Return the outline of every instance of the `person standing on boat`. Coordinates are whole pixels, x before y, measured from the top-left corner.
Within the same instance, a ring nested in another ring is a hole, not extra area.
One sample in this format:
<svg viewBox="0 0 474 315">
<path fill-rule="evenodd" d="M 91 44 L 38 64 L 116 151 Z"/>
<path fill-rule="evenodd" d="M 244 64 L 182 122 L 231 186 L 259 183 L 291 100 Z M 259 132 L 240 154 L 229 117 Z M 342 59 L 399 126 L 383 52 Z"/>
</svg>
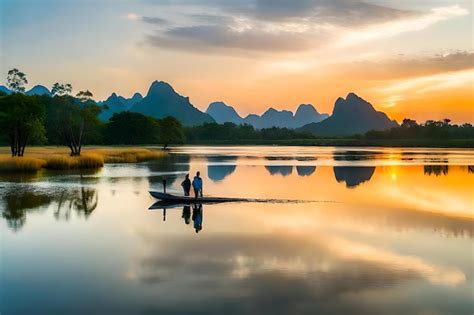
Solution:
<svg viewBox="0 0 474 315">
<path fill-rule="evenodd" d="M 199 170 L 196 174 L 196 175 L 193 180 L 192 185 L 194 190 L 195 196 L 195 198 L 202 197 L 203 197 L 203 182 L 201 176 L 200 178 L 200 174 Z"/>
<path fill-rule="evenodd" d="M 181 184 L 181 185 L 183 188 L 184 192 L 184 196 L 190 196 L 191 182 L 189 178 L 189 174 L 186 174 L 185 179 Z"/>
</svg>

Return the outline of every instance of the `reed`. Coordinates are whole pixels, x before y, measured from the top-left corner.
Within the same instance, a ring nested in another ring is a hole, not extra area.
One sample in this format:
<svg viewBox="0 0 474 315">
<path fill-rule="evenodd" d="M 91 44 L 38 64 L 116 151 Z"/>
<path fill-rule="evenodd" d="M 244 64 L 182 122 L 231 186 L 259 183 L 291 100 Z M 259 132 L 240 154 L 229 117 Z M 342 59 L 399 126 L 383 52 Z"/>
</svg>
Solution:
<svg viewBox="0 0 474 315">
<path fill-rule="evenodd" d="M 44 166 L 46 162 L 41 159 L 29 157 L 0 157 L 0 171 L 5 172 L 35 172 L 39 170 Z"/>
<path fill-rule="evenodd" d="M 46 163 L 44 168 L 54 170 L 84 169 L 88 169 L 99 168 L 104 165 L 104 160 L 102 156 L 95 154 L 85 154 L 79 157 L 63 156 L 54 156 L 46 158 Z"/>
<path fill-rule="evenodd" d="M 13 158 L 9 157 L 9 150 L 5 147 L 0 147 L 0 171 L 3 172 L 34 172 L 43 168 L 53 170 L 88 169 L 100 168 L 106 163 L 136 163 L 159 159 L 166 156 L 166 152 L 158 149 L 110 147 L 103 148 L 97 147 L 90 147 L 84 148 L 81 156 L 77 157 L 70 157 L 68 148 L 62 147 L 28 147 L 24 157 L 17 157 Z"/>
<path fill-rule="evenodd" d="M 146 149 L 126 148 L 116 148 L 114 149 L 93 149 L 89 152 L 103 156 L 105 163 L 136 163 L 159 159 L 165 156 L 166 154 L 165 152 L 157 150 Z"/>
</svg>

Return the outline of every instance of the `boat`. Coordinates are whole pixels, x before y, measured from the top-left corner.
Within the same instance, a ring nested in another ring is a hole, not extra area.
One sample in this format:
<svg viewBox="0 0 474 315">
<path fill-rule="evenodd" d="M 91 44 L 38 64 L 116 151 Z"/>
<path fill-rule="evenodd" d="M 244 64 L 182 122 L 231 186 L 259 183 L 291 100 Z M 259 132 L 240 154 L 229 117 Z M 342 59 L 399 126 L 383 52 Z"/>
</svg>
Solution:
<svg viewBox="0 0 474 315">
<path fill-rule="evenodd" d="M 207 203 L 213 203 L 236 202 L 241 202 L 250 201 L 250 199 L 240 198 L 236 198 L 214 197 L 200 197 L 180 196 L 167 193 L 160 192 L 154 191 L 149 191 L 151 196 L 164 202 L 179 204 L 184 204 Z"/>
</svg>

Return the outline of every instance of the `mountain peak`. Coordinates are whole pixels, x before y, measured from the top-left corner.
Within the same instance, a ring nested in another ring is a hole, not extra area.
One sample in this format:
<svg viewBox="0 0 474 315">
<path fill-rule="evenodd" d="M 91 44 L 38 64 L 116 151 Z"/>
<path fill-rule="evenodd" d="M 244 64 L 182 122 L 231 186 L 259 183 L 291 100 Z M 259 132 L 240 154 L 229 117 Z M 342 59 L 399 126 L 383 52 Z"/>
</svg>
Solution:
<svg viewBox="0 0 474 315">
<path fill-rule="evenodd" d="M 130 98 L 133 99 L 141 99 L 144 97 L 140 94 L 142 93 L 137 92 Z"/>
<path fill-rule="evenodd" d="M 230 122 L 237 124 L 243 123 L 242 117 L 237 113 L 233 107 L 228 105 L 221 101 L 210 103 L 206 112 L 208 114 L 215 119 L 217 123 L 221 123 Z"/>
<path fill-rule="evenodd" d="M 24 94 L 29 95 L 46 95 L 51 96 L 51 91 L 50 93 L 49 89 L 44 86 L 40 85 L 36 85 Z"/>
<path fill-rule="evenodd" d="M 314 114 L 318 114 L 319 116 L 319 112 L 316 109 L 312 104 L 300 104 L 297 109 L 295 113 L 295 117 L 301 115 Z"/>
<path fill-rule="evenodd" d="M 177 94 L 176 93 L 171 85 L 163 81 L 158 81 L 156 80 L 152 82 L 152 83 L 147 94 L 147 96 L 155 94 L 166 93 L 171 94 L 169 93 L 175 94 Z"/>
</svg>

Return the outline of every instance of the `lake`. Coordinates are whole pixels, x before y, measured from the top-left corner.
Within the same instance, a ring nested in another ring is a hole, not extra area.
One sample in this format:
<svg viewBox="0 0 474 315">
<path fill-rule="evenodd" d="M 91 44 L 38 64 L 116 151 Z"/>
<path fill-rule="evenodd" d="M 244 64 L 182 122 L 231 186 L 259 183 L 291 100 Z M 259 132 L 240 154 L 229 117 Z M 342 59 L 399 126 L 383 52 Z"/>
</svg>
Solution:
<svg viewBox="0 0 474 315">
<path fill-rule="evenodd" d="M 474 314 L 474 151 L 458 149 L 343 148 L 321 147 L 242 147 L 175 147 L 164 160 L 140 164 L 108 164 L 99 171 L 60 173 L 43 171 L 36 175 L 0 176 L 1 211 L 0 314 L 378 314 Z M 216 196 L 292 200 L 287 202 L 233 203 L 149 210 L 155 201 L 148 194 L 149 190 L 163 191 L 162 180 L 167 179 L 167 192 L 181 193 L 180 183 L 187 172 L 193 175 L 200 170 L 204 181 L 204 195 Z"/>
</svg>

